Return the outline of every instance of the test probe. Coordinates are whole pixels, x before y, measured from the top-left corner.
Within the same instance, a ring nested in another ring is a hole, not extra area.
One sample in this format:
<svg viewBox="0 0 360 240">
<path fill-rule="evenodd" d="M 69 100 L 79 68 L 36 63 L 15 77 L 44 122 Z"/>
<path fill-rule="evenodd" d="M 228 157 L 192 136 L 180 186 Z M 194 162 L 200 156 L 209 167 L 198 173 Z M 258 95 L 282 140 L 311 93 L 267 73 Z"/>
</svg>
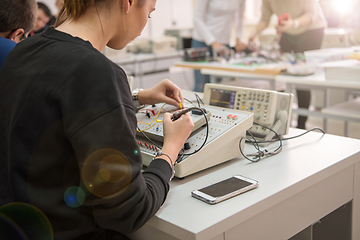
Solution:
<svg viewBox="0 0 360 240">
<path fill-rule="evenodd" d="M 205 114 L 206 112 L 206 110 L 202 108 L 195 107 L 191 107 L 189 108 L 188 108 L 179 112 L 174 113 L 172 116 L 171 120 L 174 121 L 178 119 L 184 114 L 185 114 L 190 111 L 193 111 L 191 112 L 197 115 L 201 115 L 203 111 Z"/>
</svg>

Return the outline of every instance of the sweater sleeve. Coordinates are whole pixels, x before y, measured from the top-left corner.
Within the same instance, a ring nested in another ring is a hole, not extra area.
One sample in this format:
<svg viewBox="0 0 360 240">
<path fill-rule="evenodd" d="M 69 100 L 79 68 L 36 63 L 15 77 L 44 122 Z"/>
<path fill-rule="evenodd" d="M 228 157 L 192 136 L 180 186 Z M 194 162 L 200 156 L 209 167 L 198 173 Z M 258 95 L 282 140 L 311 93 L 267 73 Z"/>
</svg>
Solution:
<svg viewBox="0 0 360 240">
<path fill-rule="evenodd" d="M 78 100 L 77 105 L 83 105 L 80 109 L 74 110 L 64 118 L 63 123 L 73 148 L 79 169 L 80 185 L 86 196 L 82 206 L 92 209 L 91 213 L 95 221 L 101 228 L 113 230 L 124 234 L 128 234 L 136 230 L 146 223 L 158 210 L 165 200 L 169 189 L 169 182 L 172 172 L 170 165 L 164 160 L 160 159 L 152 162 L 144 172 L 142 172 L 142 160 L 140 151 L 135 138 L 136 119 L 130 93 L 124 90 L 128 88 L 125 73 L 119 72 L 122 79 L 118 80 L 118 74 L 112 73 L 111 68 L 98 69 L 102 62 L 97 62 L 97 66 L 87 67 L 87 72 L 82 73 L 82 78 L 87 80 L 78 83 L 80 87 L 74 92 L 69 91 L 67 101 L 74 103 L 75 99 L 68 101 L 74 97 Z M 97 75 L 98 71 L 102 75 Z"/>
</svg>

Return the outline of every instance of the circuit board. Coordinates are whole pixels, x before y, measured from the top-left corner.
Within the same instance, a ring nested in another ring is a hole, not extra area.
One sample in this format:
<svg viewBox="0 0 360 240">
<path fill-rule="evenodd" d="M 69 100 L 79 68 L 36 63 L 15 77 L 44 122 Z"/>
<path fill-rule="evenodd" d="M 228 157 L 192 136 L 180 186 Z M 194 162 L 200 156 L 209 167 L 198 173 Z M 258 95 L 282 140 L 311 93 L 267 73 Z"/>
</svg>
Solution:
<svg viewBox="0 0 360 240">
<path fill-rule="evenodd" d="M 139 111 L 136 115 L 138 123 L 138 130 L 137 135 L 142 135 L 141 132 L 144 132 L 150 139 L 158 141 L 163 142 L 163 117 L 165 112 L 172 113 L 181 109 L 179 109 L 173 106 L 162 103 L 163 104 L 156 104 L 152 106 L 151 105 L 147 106 Z M 206 122 L 204 115 L 200 112 L 194 113 L 190 111 L 190 115 L 194 124 L 193 132 L 205 124 Z M 209 121 L 211 114 L 208 110 L 205 114 L 208 122 Z M 184 108 L 193 107 L 193 104 L 184 104 Z"/>
<path fill-rule="evenodd" d="M 208 114 L 208 126 L 206 126 L 206 122 L 203 115 L 190 114 L 197 126 L 186 141 L 188 148 L 183 150 L 179 155 L 175 169 L 175 176 L 180 178 L 202 170 L 233 158 L 240 156 L 239 145 L 240 139 L 245 136 L 245 131 L 252 126 L 253 118 L 253 114 L 224 108 L 206 105 L 202 105 L 201 108 L 204 108 Z M 145 135 L 153 141 L 149 141 L 139 131 L 137 137 L 137 142 L 141 151 L 143 163 L 146 167 L 150 164 L 157 151 L 162 147 L 162 124 L 160 121 L 154 125 L 155 120 L 162 120 L 164 112 L 173 112 L 177 109 L 167 105 L 160 104 L 150 108 L 146 108 L 142 111 L 146 113 L 137 113 L 138 125 Z M 155 110 L 155 114 L 151 113 L 150 118 L 147 116 L 151 110 Z M 188 104 L 184 107 L 186 108 L 194 105 Z M 244 140 L 241 144 L 243 148 Z M 146 124 L 140 122 L 146 122 Z"/>
</svg>

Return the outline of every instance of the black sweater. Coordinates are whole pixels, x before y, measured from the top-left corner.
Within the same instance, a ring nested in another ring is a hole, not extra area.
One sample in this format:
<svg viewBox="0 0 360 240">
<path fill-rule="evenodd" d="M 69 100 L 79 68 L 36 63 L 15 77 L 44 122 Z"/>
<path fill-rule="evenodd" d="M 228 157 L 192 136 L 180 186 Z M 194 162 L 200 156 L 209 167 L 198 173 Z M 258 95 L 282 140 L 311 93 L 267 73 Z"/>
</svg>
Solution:
<svg viewBox="0 0 360 240">
<path fill-rule="evenodd" d="M 53 229 L 55 239 L 122 239 L 118 233 L 128 234 L 139 228 L 155 214 L 165 199 L 168 191 L 171 169 L 168 163 L 161 159 L 153 161 L 145 171 L 141 173 L 142 163 L 141 155 L 135 137 L 137 120 L 126 75 L 122 69 L 93 48 L 90 43 L 51 28 L 42 33 L 32 37 L 20 43 L 8 56 L 0 72 L 0 214 L 6 212 L 7 216 L 14 221 L 18 218 L 7 209 L 9 203 L 24 204 L 38 208 L 48 219 Z M 46 233 L 37 233 L 35 227 L 20 221 L 19 228 L 34 239 L 42 239 L 38 236 Z M 11 236 L 11 231 L 2 229 L 9 222 L 0 219 L 0 233 Z"/>
</svg>

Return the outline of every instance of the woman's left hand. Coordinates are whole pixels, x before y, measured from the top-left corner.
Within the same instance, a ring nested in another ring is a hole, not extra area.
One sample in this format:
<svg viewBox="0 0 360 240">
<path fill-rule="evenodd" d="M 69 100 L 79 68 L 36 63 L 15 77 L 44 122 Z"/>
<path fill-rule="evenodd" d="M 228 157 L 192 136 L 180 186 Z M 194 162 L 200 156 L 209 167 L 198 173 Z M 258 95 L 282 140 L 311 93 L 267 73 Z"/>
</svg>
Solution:
<svg viewBox="0 0 360 240">
<path fill-rule="evenodd" d="M 277 31 L 282 33 L 287 31 L 288 29 L 293 28 L 294 24 L 294 20 L 290 18 L 287 20 L 283 20 L 281 25 L 279 25 L 276 27 Z"/>
<path fill-rule="evenodd" d="M 179 87 L 178 87 L 168 79 L 165 79 L 153 87 L 148 89 L 139 91 L 138 95 L 140 104 L 148 104 L 150 105 L 160 103 L 165 103 L 170 104 L 177 107 L 180 107 L 179 103 L 184 101 L 182 93 Z M 182 106 L 183 108 L 183 104 L 181 104 Z"/>
</svg>

